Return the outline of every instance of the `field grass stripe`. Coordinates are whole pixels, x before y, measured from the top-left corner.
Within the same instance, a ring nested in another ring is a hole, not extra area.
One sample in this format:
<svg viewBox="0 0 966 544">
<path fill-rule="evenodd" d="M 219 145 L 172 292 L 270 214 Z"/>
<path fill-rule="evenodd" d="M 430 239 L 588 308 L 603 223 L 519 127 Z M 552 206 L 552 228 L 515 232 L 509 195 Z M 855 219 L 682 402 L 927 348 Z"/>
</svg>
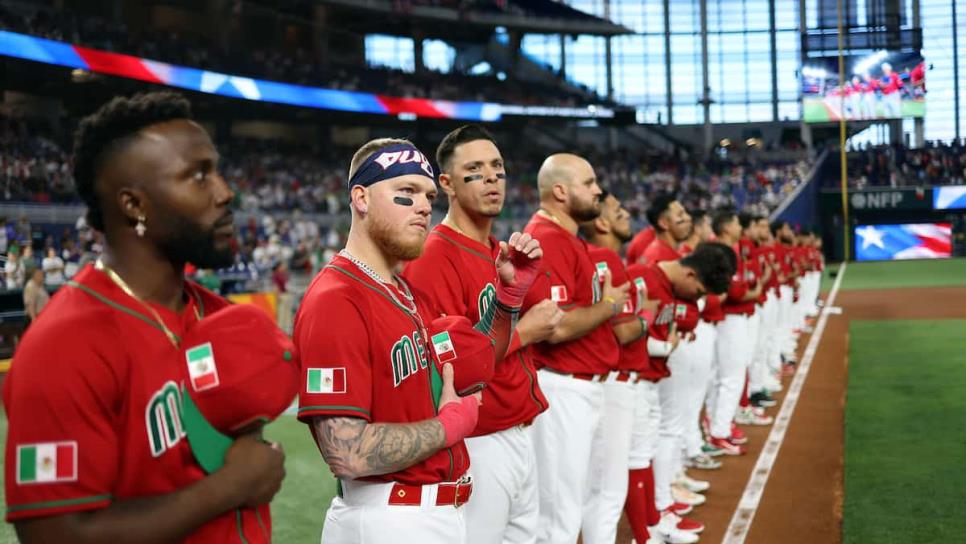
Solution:
<svg viewBox="0 0 966 544">
<path fill-rule="evenodd" d="M 825 303 L 813 333 L 771 430 L 759 456 L 737 507 L 723 538 L 723 544 L 743 544 L 749 532 L 775 461 L 780 450 L 811 365 L 816 353 L 845 273 L 847 263 L 843 262 L 839 269 L 837 278 Z"/>
</svg>

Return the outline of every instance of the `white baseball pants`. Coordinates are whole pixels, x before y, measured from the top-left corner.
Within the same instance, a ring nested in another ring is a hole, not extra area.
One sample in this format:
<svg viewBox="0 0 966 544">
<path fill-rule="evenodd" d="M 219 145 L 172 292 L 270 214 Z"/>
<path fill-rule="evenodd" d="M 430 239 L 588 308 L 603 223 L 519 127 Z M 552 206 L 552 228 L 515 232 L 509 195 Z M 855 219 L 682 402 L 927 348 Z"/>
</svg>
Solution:
<svg viewBox="0 0 966 544">
<path fill-rule="evenodd" d="M 584 544 L 613 544 L 617 536 L 617 526 L 620 520 L 626 499 L 628 482 L 628 465 L 634 418 L 634 410 L 636 387 L 630 381 L 620 382 L 615 380 L 617 373 L 613 371 L 604 385 L 604 403 L 602 419 L 595 434 L 592 448 L 590 474 L 583 512 L 582 536 Z"/>
<path fill-rule="evenodd" d="M 718 326 L 718 335 L 716 341 L 717 372 L 709 401 L 711 424 L 711 436 L 718 438 L 730 437 L 732 424 L 743 389 L 748 361 L 750 353 L 749 322 L 748 315 L 728 314 Z"/>
<path fill-rule="evenodd" d="M 539 493 L 539 518 L 537 542 L 551 544 L 576 542 L 581 526 L 584 500 L 586 496 L 593 440 L 601 418 L 604 391 L 602 383 L 581 380 L 542 369 L 538 371 L 540 385 L 549 403 L 549 409 L 537 418 L 533 426 L 533 435 L 537 461 L 537 474 Z"/>
<path fill-rule="evenodd" d="M 474 487 L 471 499 L 465 506 L 465 512 L 468 544 L 532 544 L 536 542 L 539 503 L 536 455 L 530 428 L 516 426 L 496 433 L 466 439 L 474 476 Z"/>
</svg>

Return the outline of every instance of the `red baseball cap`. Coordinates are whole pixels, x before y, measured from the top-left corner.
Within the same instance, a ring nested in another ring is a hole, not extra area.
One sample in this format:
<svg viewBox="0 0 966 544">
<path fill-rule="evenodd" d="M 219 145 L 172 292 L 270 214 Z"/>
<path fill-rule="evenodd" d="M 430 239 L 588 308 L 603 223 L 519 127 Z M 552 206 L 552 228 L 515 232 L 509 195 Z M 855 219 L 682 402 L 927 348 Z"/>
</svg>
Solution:
<svg viewBox="0 0 966 544">
<path fill-rule="evenodd" d="M 221 467 L 234 435 L 255 425 L 272 421 L 291 405 L 299 386 L 299 373 L 294 345 L 289 337 L 281 331 L 264 311 L 251 305 L 240 304 L 230 306 L 200 320 L 187 331 L 181 341 L 185 379 L 182 386 L 182 414 L 184 427 L 194 456 L 203 469 L 210 473 Z"/>
<path fill-rule="evenodd" d="M 445 316 L 436 319 L 430 324 L 429 331 L 433 357 L 441 369 L 443 363 L 452 363 L 454 371 L 454 388 L 459 395 L 467 395 L 483 389 L 488 381 L 493 377 L 495 365 L 494 341 L 474 328 L 472 322 L 464 316 Z"/>
</svg>

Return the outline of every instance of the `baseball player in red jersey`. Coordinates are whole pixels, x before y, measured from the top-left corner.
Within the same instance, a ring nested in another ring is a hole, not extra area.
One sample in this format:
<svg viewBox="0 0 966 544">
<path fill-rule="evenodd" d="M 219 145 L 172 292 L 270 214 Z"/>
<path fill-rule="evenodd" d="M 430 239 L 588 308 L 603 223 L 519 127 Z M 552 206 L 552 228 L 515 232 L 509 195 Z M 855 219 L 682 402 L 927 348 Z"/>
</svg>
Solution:
<svg viewBox="0 0 966 544">
<path fill-rule="evenodd" d="M 797 341 L 793 333 L 794 290 L 797 279 L 797 273 L 791 251 L 794 240 L 794 233 L 787 221 L 777 220 L 771 224 L 772 235 L 775 239 L 776 259 L 779 266 L 782 281 L 779 288 L 780 296 L 780 304 L 778 340 L 779 349 L 784 365 L 783 370 L 790 372 L 797 359 L 796 355 Z"/>
<path fill-rule="evenodd" d="M 647 331 L 646 320 L 636 310 L 645 313 L 645 300 L 637 301 L 631 298 L 627 301 L 619 314 L 610 320 L 610 324 L 622 348 L 618 368 L 608 374 L 604 382 L 604 406 L 592 454 L 589 493 L 584 509 L 581 534 L 585 543 L 613 543 L 617 536 L 617 527 L 627 494 L 630 445 L 636 400 L 638 373 L 647 368 L 646 344 L 642 340 Z M 601 198 L 601 214 L 593 220 L 581 224 L 581 234 L 590 243 L 589 254 L 599 275 L 609 275 L 614 283 L 623 284 L 629 280 L 618 251 L 631 236 L 629 213 L 621 205 L 617 198 L 605 191 Z M 646 290 L 636 288 L 631 284 L 636 293 L 646 297 Z M 648 309 L 653 312 L 655 304 Z"/>
<path fill-rule="evenodd" d="M 881 100 L 883 107 L 883 117 L 888 118 L 894 118 L 901 117 L 901 89 L 903 84 L 899 74 L 894 72 L 890 63 L 882 63 L 881 67 L 883 74 L 879 81 L 879 87 L 882 93 Z"/>
<path fill-rule="evenodd" d="M 180 385 L 186 374 L 181 338 L 195 322 L 229 303 L 182 277 L 186 261 L 209 269 L 232 264 L 233 218 L 229 207 L 234 194 L 217 171 L 218 155 L 205 129 L 192 121 L 188 101 L 174 93 L 153 93 L 115 99 L 82 121 L 75 138 L 74 173 L 79 193 L 88 206 L 87 222 L 105 235 L 104 253 L 96 266 L 88 265 L 57 293 L 22 340 L 4 384 L 3 399 L 9 421 L 5 476 L 7 515 L 23 542 L 270 542 L 269 504 L 284 476 L 282 451 L 251 434 L 238 438 L 228 451 L 222 467 L 209 475 L 195 461 L 185 433 Z"/>
<path fill-rule="evenodd" d="M 575 542 L 578 536 L 587 489 L 593 443 L 603 408 L 603 380 L 619 365 L 619 345 L 607 321 L 619 313 L 628 297 L 629 285 L 613 286 L 611 277 L 605 274 L 602 284 L 588 253 L 587 244 L 577 237 L 578 223 L 591 220 L 600 215 L 600 191 L 592 166 L 580 156 L 558 153 L 546 158 L 537 175 L 542 208 L 534 214 L 525 230 L 540 242 L 544 252 L 543 262 L 546 273 L 527 295 L 524 308 L 530 308 L 548 297 L 566 312 L 548 340 L 534 345 L 534 356 L 538 369 L 539 382 L 550 406 L 533 424 L 540 494 L 540 517 L 538 542 Z"/>
<path fill-rule="evenodd" d="M 778 284 L 773 265 L 773 251 L 768 244 L 768 226 L 766 217 L 754 216 L 752 220 L 754 228 L 748 233 L 755 243 L 751 255 L 763 275 L 763 289 L 758 301 L 757 312 L 760 316 L 757 338 L 749 370 L 749 399 L 752 406 L 759 407 L 775 406 L 776 402 L 771 396 L 771 392 L 779 390 L 773 386 L 772 374 L 769 369 L 769 359 L 775 333 L 774 329 L 777 316 L 777 301 L 773 286 Z"/>
<path fill-rule="evenodd" d="M 697 249 L 688 256 L 647 266 L 631 265 L 627 271 L 636 288 L 642 283 L 648 299 L 659 303 L 648 329 L 646 345 L 649 355 L 649 370 L 641 374 L 645 381 L 638 384 L 639 395 L 632 436 L 628 494 L 625 511 L 636 540 L 642 541 L 648 533 L 669 542 L 681 543 L 696 542 L 704 526 L 700 522 L 680 517 L 692 508 L 687 505 L 670 502 L 661 503 L 660 494 L 655 486 L 655 476 L 650 469 L 660 438 L 658 434 L 664 420 L 661 413 L 666 402 L 658 397 L 664 393 L 658 391 L 659 383 L 675 372 L 669 368 L 668 356 L 673 354 L 679 343 L 678 333 L 693 330 L 697 320 L 690 320 L 682 310 L 685 302 L 692 302 L 708 293 L 719 293 L 726 290 L 735 268 L 734 257 L 726 248 L 714 242 L 701 243 Z"/>
<path fill-rule="evenodd" d="M 508 352 L 484 390 L 477 427 L 465 442 L 471 458 L 474 481 L 473 499 L 465 506 L 468 543 L 521 543 L 535 541 L 538 519 L 538 495 L 535 453 L 528 426 L 548 407 L 538 381 L 528 345 L 547 339 L 562 316 L 562 312 L 549 298 L 530 309 L 517 323 Z M 481 127 L 469 124 L 446 135 L 436 151 L 437 163 L 441 170 L 439 182 L 449 201 L 449 210 L 442 222 L 430 233 L 422 256 L 406 265 L 402 276 L 426 296 L 439 311 L 452 315 L 464 315 L 476 323 L 495 302 L 498 272 L 496 265 L 501 246 L 491 234 L 492 223 L 503 208 L 506 185 L 506 171 L 502 156 L 491 134 Z"/>
<path fill-rule="evenodd" d="M 652 226 L 648 226 L 635 235 L 628 245 L 625 256 L 625 261 L 628 265 L 638 263 L 646 249 L 656 237 L 656 232 Z"/>
<path fill-rule="evenodd" d="M 735 416 L 735 422 L 740 425 L 771 425 L 773 418 L 764 414 L 764 407 L 774 405 L 775 401 L 762 391 L 764 386 L 757 380 L 762 362 L 756 362 L 756 358 L 760 352 L 759 347 L 762 342 L 762 329 L 763 307 L 767 295 L 765 286 L 770 279 L 771 269 L 764 266 L 757 246 L 758 234 L 758 226 L 757 217 L 747 213 L 740 213 L 739 220 L 742 229 L 739 244 L 742 259 L 746 264 L 746 275 L 750 283 L 753 277 L 760 286 L 758 297 L 754 301 L 754 312 L 748 317 L 748 357 L 746 363 L 746 388 L 749 394 L 757 394 L 754 406 L 744 394 Z"/>
<path fill-rule="evenodd" d="M 295 341 L 301 359 L 303 387 L 299 396 L 299 418 L 309 424 L 323 456 L 340 483 L 340 492 L 328 510 L 322 536 L 322 543 L 395 543 L 402 534 L 422 542 L 465 542 L 465 529 L 461 506 L 471 498 L 472 481 L 467 474 L 469 459 L 463 439 L 477 427 L 479 394 L 458 397 L 454 389 L 453 364 L 443 364 L 441 377 L 431 353 L 442 362 L 466 349 L 450 340 L 447 331 L 429 337 L 430 321 L 442 312 L 431 307 L 432 300 L 411 289 L 406 281 L 392 273 L 395 267 L 422 254 L 436 189 L 433 171 L 426 157 L 407 140 L 379 139 L 365 144 L 354 155 L 348 172 L 352 221 L 346 247 L 311 283 L 295 321 Z M 504 354 L 509 343 L 511 318 L 538 269 L 539 244 L 513 236 L 511 246 L 501 242 L 495 266 L 502 270 L 493 303 L 476 328 L 494 337 L 491 357 Z M 405 506 L 420 507 L 418 516 Z"/>
<path fill-rule="evenodd" d="M 689 347 L 677 350 L 668 357 L 668 365 L 671 370 L 670 375 L 659 382 L 659 395 L 661 406 L 661 423 L 654 461 L 654 476 L 657 507 L 663 512 L 681 502 L 691 506 L 704 503 L 704 497 L 688 489 L 673 485 L 682 471 L 683 438 L 686 427 L 687 400 L 694 387 L 691 381 L 693 369 L 702 355 Z M 661 195 L 654 199 L 647 213 L 648 219 L 658 233 L 655 240 L 645 251 L 641 261 L 652 264 L 680 258 L 680 244 L 691 235 L 692 219 L 682 205 L 671 195 Z M 689 333 L 682 343 L 688 343 L 694 338 L 693 331 L 698 322 L 700 312 L 696 301 L 682 300 L 676 313 L 679 333 Z M 698 483 L 698 487 L 705 489 L 704 484 Z"/>
<path fill-rule="evenodd" d="M 701 311 L 700 320 L 694 331 L 694 339 L 681 344 L 679 351 L 694 351 L 693 366 L 681 372 L 688 372 L 687 398 L 684 419 L 684 444 L 687 458 L 684 463 L 687 466 L 706 470 L 720 468 L 721 462 L 711 458 L 711 453 L 721 455 L 717 451 L 705 445 L 699 421 L 702 407 L 712 380 L 715 342 L 717 334 L 716 324 L 724 319 L 719 295 L 708 294 L 697 302 Z M 680 245 L 680 253 L 685 256 L 691 253 L 700 243 L 710 241 L 713 236 L 710 218 L 703 210 L 688 211 L 692 219 L 693 226 L 691 236 Z M 691 491 L 708 488 L 700 483 L 690 486 Z M 691 483 L 682 478 L 682 483 Z"/>
<path fill-rule="evenodd" d="M 766 390 L 770 392 L 782 391 L 781 377 L 782 361 L 780 344 L 781 338 L 780 320 L 781 312 L 780 287 L 784 279 L 778 259 L 776 245 L 767 218 L 762 218 L 758 220 L 759 232 L 759 244 L 764 254 L 766 264 L 773 270 L 770 279 L 766 284 L 766 290 L 769 296 L 765 306 L 765 352 L 763 356 L 767 370 L 763 382 Z"/>
<path fill-rule="evenodd" d="M 728 455 L 742 455 L 746 450 L 732 436 L 733 421 L 743 389 L 754 343 L 749 336 L 749 321 L 755 310 L 755 305 L 762 289 L 756 270 L 748 260 L 743 258 L 743 251 L 739 243 L 743 231 L 737 215 L 733 210 L 725 210 L 714 213 L 712 226 L 718 241 L 734 249 L 737 261 L 737 271 L 722 305 L 726 317 L 718 326 L 718 336 L 716 340 L 716 378 L 708 399 L 710 418 L 710 444 Z"/>
</svg>

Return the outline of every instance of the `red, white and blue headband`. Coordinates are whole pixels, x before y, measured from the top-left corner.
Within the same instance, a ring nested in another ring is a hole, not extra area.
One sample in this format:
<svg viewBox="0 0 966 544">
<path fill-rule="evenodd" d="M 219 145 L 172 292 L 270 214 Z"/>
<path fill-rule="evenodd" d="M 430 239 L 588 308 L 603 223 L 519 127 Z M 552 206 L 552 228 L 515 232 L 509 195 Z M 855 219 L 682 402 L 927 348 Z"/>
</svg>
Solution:
<svg viewBox="0 0 966 544">
<path fill-rule="evenodd" d="M 435 176 L 431 164 L 424 154 L 413 145 L 400 143 L 379 150 L 368 157 L 349 180 L 348 185 L 349 190 L 356 185 L 367 187 L 384 180 L 407 175 L 420 175 L 430 178 L 435 184 Z"/>
</svg>

